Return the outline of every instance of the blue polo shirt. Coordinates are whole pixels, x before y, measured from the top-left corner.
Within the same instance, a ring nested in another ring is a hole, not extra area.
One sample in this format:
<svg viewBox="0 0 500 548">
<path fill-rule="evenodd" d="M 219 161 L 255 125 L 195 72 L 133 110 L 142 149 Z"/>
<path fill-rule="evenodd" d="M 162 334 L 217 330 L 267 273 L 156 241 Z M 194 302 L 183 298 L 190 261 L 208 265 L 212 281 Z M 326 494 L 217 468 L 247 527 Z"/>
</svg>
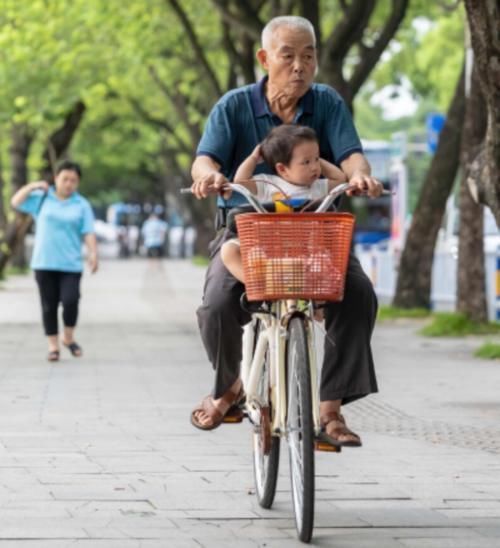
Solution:
<svg viewBox="0 0 500 548">
<path fill-rule="evenodd" d="M 229 91 L 214 106 L 208 118 L 203 135 L 197 149 L 197 155 L 207 155 L 221 165 L 221 172 L 231 181 L 237 169 L 242 162 L 267 135 L 272 128 L 282 124 L 282 120 L 270 110 L 265 94 L 266 76 L 260 82 Z M 334 89 L 326 85 L 314 83 L 308 91 L 299 101 L 296 114 L 293 123 L 308 126 L 314 129 L 318 137 L 321 157 L 337 165 L 354 152 L 362 152 L 362 146 L 353 123 L 351 115 L 344 101 Z M 235 192 L 227 202 L 220 197 L 217 204 L 231 207 L 246 201 Z M 273 169 L 264 162 L 256 167 L 255 174 L 264 173 L 273 174 Z"/>
<path fill-rule="evenodd" d="M 62 200 L 57 197 L 55 191 L 51 186 L 44 200 L 44 193 L 40 190 L 33 191 L 17 209 L 22 212 L 32 215 L 36 223 L 35 240 L 31 263 L 31 268 L 37 270 L 54 270 L 68 272 L 83 272 L 82 249 L 82 239 L 85 234 L 94 232 L 94 217 L 92 209 L 88 201 L 76 191 L 69 198 Z"/>
</svg>

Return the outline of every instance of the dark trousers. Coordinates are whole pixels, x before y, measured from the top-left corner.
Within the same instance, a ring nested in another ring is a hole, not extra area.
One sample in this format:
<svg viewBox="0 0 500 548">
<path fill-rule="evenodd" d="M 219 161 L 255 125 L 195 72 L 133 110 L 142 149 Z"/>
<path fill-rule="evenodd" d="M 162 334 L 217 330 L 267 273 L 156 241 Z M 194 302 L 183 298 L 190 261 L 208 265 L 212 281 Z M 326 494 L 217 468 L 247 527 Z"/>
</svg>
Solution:
<svg viewBox="0 0 500 548">
<path fill-rule="evenodd" d="M 44 329 L 47 336 L 58 335 L 58 309 L 59 303 L 62 303 L 63 309 L 63 322 L 66 327 L 75 327 L 77 322 L 80 293 L 79 287 L 80 285 L 81 273 L 46 270 L 35 270 L 35 277 L 39 288 L 42 310 L 42 314 Z"/>
<path fill-rule="evenodd" d="M 325 310 L 325 327 L 326 333 L 324 359 L 321 372 L 320 401 L 341 399 L 344 404 L 378 391 L 370 343 L 377 312 L 377 300 L 372 285 L 355 256 L 350 255 L 343 302 L 327 304 Z M 220 398 L 238 378 L 242 353 L 241 345 L 242 326 L 250 320 L 249 314 L 244 312 L 240 305 L 240 297 L 245 287 L 229 273 L 221 261 L 219 250 L 226 237 L 222 236 L 211 244 L 211 261 L 206 276 L 202 304 L 197 311 L 198 322 L 203 343 L 215 372 L 214 398 Z"/>
</svg>

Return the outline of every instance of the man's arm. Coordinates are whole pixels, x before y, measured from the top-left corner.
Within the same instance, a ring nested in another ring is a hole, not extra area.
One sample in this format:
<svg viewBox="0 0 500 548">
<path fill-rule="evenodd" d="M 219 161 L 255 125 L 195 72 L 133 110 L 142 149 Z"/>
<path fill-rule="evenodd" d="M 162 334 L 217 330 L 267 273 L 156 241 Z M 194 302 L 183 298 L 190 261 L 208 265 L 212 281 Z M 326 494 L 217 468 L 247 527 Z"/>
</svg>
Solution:
<svg viewBox="0 0 500 548">
<path fill-rule="evenodd" d="M 341 164 L 342 169 L 347 176 L 349 183 L 356 185 L 358 189 L 365 192 L 371 197 L 376 197 L 380 196 L 383 190 L 383 186 L 378 180 L 371 176 L 371 169 L 370 165 L 362 153 L 358 152 L 355 152 L 342 161 Z"/>
</svg>

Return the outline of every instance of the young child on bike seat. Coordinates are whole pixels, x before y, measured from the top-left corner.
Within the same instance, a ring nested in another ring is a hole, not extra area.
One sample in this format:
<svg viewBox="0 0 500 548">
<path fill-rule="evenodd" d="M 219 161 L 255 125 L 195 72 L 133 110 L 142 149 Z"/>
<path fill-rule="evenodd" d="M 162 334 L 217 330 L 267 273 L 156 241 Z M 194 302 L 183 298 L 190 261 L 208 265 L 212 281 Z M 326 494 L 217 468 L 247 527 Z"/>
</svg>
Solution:
<svg viewBox="0 0 500 548">
<path fill-rule="evenodd" d="M 234 182 L 246 187 L 255 195 L 261 203 L 270 202 L 277 202 L 276 212 L 280 210 L 278 203 L 286 204 L 301 199 L 305 202 L 324 198 L 332 188 L 347 180 L 345 174 L 334 165 L 319 157 L 319 146 L 316 134 L 313 129 L 306 126 L 283 124 L 272 129 L 267 136 L 241 164 L 234 177 Z M 240 281 L 244 283 L 243 268 L 238 239 L 231 239 L 224 243 L 221 249 L 221 258 L 227 269 Z M 276 175 L 260 174 L 252 179 L 255 168 L 262 160 L 274 169 Z M 224 198 L 228 199 L 232 190 L 224 191 Z M 286 211 L 286 206 L 281 211 Z"/>
</svg>

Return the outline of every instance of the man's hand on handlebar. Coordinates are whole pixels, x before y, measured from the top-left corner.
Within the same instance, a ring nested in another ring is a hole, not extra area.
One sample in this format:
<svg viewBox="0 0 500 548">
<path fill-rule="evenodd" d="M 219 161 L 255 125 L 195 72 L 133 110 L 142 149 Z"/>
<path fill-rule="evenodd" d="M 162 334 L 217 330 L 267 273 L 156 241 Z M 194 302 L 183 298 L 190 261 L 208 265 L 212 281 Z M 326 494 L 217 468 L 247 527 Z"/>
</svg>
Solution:
<svg viewBox="0 0 500 548">
<path fill-rule="evenodd" d="M 379 197 L 382 193 L 384 189 L 382 183 L 375 178 L 370 175 L 365 174 L 361 173 L 355 173 L 350 177 L 349 183 L 356 186 L 356 188 L 351 190 L 346 191 L 346 194 L 350 196 L 363 195 L 367 195 L 373 198 Z"/>
<path fill-rule="evenodd" d="M 224 190 L 223 196 L 226 200 L 230 196 L 232 192 L 230 189 L 224 188 L 228 181 L 222 173 L 215 171 L 205 175 L 193 182 L 191 189 L 192 193 L 199 199 L 205 198 L 211 194 L 216 194 L 220 193 Z"/>
</svg>

